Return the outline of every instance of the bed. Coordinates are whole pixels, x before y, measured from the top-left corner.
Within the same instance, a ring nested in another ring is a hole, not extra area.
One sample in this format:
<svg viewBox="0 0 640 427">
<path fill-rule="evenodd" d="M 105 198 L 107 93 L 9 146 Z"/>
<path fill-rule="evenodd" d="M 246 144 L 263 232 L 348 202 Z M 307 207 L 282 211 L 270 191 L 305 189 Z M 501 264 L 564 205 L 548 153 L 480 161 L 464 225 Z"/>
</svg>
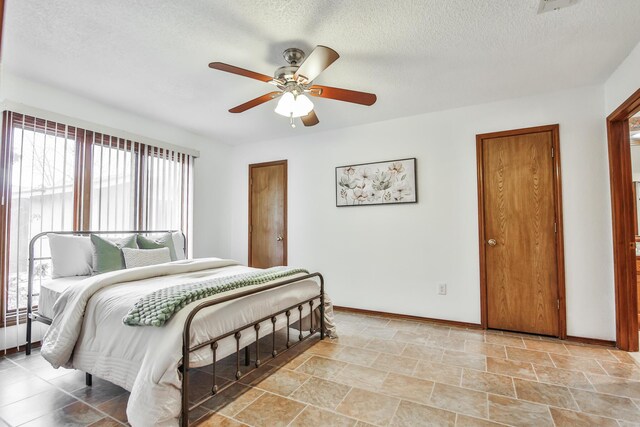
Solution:
<svg viewBox="0 0 640 427">
<path fill-rule="evenodd" d="M 239 380 L 265 363 L 259 357 L 266 352 L 259 346 L 268 344 L 269 357 L 275 357 L 316 334 L 323 340 L 329 323 L 326 318 L 324 284 L 321 274 L 296 271 L 285 277 L 267 280 L 271 275 L 263 275 L 265 271 L 242 266 L 235 261 L 214 258 L 179 261 L 115 271 L 89 277 L 77 277 L 66 280 L 54 279 L 41 285 L 39 310 L 29 314 L 28 321 L 42 321 L 51 325 L 45 334 L 41 354 L 55 367 L 63 366 L 78 369 L 109 381 L 131 391 L 127 412 L 131 425 L 189 426 L 189 412 L 231 385 L 233 381 L 218 385 L 216 372 L 218 361 L 235 354 L 235 381 Z M 162 326 L 131 326 L 123 323 L 123 318 L 131 319 L 132 308 L 151 295 L 204 282 L 231 283 L 238 277 L 256 277 L 262 275 L 263 282 L 226 290 L 202 299 L 190 301 Z M 211 393 L 195 401 L 189 399 L 189 372 L 211 364 Z M 277 349 L 275 335 L 279 330 L 286 331 L 286 344 Z M 33 290 L 33 268 L 30 262 L 29 298 Z M 30 352 L 30 324 L 28 324 L 28 348 Z M 244 361 L 253 361 L 252 366 L 246 366 Z M 90 232 L 80 232 L 74 234 L 85 235 Z M 37 260 L 30 251 L 31 260 Z M 49 304 L 55 298 L 54 306 Z"/>
<path fill-rule="evenodd" d="M 51 264 L 51 249 L 43 243 L 49 234 L 82 236 L 93 234 L 105 235 L 109 236 L 134 234 L 155 235 L 163 233 L 175 233 L 181 235 L 181 240 L 175 240 L 176 244 L 181 246 L 182 254 L 185 259 L 187 252 L 187 245 L 186 238 L 180 230 L 152 230 L 150 231 L 113 231 L 85 232 L 53 231 L 41 232 L 31 239 L 28 250 L 28 291 L 27 295 L 28 303 L 27 313 L 26 354 L 30 355 L 32 347 L 32 322 L 35 321 L 50 325 L 53 317 L 53 306 L 60 295 L 68 288 L 75 283 L 90 277 L 91 275 L 68 276 L 53 278 L 50 271 L 45 279 L 40 278 L 39 282 L 40 288 L 39 292 L 35 292 L 34 287 L 36 265 L 47 267 L 43 270 L 50 270 Z M 33 311 L 34 297 L 38 297 L 37 311 Z M 89 375 L 86 383 L 91 383 Z M 39 252 L 37 257 L 35 251 Z"/>
<path fill-rule="evenodd" d="M 70 287 L 76 284 L 80 281 L 90 277 L 91 276 L 72 276 L 46 280 L 40 284 L 40 288 L 37 314 L 38 314 L 44 319 L 53 319 L 53 308 L 54 304 L 63 292 Z"/>
</svg>

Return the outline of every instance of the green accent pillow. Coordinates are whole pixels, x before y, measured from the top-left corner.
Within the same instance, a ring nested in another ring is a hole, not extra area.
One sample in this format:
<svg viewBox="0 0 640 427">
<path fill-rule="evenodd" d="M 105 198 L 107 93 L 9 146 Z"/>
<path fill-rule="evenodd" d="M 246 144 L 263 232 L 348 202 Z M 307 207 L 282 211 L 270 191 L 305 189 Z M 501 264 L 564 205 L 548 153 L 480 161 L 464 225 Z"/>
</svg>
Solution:
<svg viewBox="0 0 640 427">
<path fill-rule="evenodd" d="M 158 237 L 154 238 L 149 237 L 141 235 L 137 235 L 137 242 L 139 249 L 157 249 L 167 247 L 169 250 L 171 261 L 176 261 L 177 259 L 173 238 L 171 233 L 165 233 Z"/>
<path fill-rule="evenodd" d="M 118 239 L 107 239 L 91 233 L 90 237 L 93 248 L 93 274 L 99 274 L 126 268 L 121 248 L 125 247 L 134 249 L 138 248 L 135 234 L 130 236 Z"/>
</svg>

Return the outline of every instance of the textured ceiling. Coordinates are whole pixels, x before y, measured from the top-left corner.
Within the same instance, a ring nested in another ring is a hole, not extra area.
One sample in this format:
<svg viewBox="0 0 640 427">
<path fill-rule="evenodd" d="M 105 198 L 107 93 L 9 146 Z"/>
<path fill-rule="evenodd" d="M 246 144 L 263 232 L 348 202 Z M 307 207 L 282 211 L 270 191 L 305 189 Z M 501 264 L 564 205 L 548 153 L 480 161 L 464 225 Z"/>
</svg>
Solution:
<svg viewBox="0 0 640 427">
<path fill-rule="evenodd" d="M 472 104 L 603 82 L 639 41 L 640 0 L 581 0 L 576 6 L 537 16 L 538 0 L 357 0 L 345 1 L 311 0 L 280 1 L 198 0 L 8 0 L 3 57 L 5 69 L 23 77 L 49 84 L 124 110 L 169 123 L 232 144 L 314 132 Z M 313 128 L 289 128 L 287 119 L 274 114 L 275 101 L 241 114 L 228 114 L 227 109 L 272 90 L 271 85 L 207 68 L 209 61 L 221 61 L 269 75 L 284 62 L 280 53 L 287 47 L 300 47 L 308 53 L 317 44 L 333 47 L 342 57 L 318 78 L 315 83 L 377 93 L 379 101 L 371 107 L 313 98 L 320 123 Z"/>
</svg>

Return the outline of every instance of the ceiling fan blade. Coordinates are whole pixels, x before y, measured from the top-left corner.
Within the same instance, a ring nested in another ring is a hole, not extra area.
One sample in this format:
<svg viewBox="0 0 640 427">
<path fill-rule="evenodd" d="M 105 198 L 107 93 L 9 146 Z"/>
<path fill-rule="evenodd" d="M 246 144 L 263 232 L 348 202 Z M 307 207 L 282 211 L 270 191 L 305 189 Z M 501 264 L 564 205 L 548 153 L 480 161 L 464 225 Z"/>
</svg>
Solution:
<svg viewBox="0 0 640 427">
<path fill-rule="evenodd" d="M 268 83 L 275 79 L 271 77 L 263 74 L 258 73 L 238 67 L 223 63 L 219 62 L 213 62 L 209 64 L 210 68 L 219 70 L 258 80 Z"/>
<path fill-rule="evenodd" d="M 302 82 L 303 83 L 308 83 L 312 81 L 323 71 L 339 58 L 339 54 L 332 49 L 324 46 L 318 45 L 302 63 L 294 75 L 294 79 Z"/>
<path fill-rule="evenodd" d="M 229 112 L 234 113 L 240 113 L 257 106 L 281 96 L 282 92 L 274 91 L 261 96 L 239 105 L 229 110 Z"/>
<path fill-rule="evenodd" d="M 314 110 L 310 110 L 312 111 L 306 115 L 301 117 L 301 120 L 305 126 L 310 127 L 308 126 L 313 126 L 319 123 L 319 120 Z"/>
<path fill-rule="evenodd" d="M 309 94 L 317 97 L 326 98 L 359 104 L 369 106 L 373 105 L 377 99 L 376 95 L 374 94 L 350 90 L 318 85 L 314 85 L 309 88 Z"/>
</svg>

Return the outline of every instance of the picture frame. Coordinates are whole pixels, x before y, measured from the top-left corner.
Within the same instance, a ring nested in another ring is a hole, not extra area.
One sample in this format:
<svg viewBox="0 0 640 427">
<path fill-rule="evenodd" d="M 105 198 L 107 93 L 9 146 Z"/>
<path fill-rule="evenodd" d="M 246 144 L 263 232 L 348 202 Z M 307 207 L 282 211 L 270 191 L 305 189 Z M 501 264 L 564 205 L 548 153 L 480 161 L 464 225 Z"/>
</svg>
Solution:
<svg viewBox="0 0 640 427">
<path fill-rule="evenodd" d="M 417 189 L 417 158 L 405 158 L 401 159 L 337 166 L 335 170 L 336 207 L 391 205 L 414 203 L 418 202 Z"/>
</svg>

